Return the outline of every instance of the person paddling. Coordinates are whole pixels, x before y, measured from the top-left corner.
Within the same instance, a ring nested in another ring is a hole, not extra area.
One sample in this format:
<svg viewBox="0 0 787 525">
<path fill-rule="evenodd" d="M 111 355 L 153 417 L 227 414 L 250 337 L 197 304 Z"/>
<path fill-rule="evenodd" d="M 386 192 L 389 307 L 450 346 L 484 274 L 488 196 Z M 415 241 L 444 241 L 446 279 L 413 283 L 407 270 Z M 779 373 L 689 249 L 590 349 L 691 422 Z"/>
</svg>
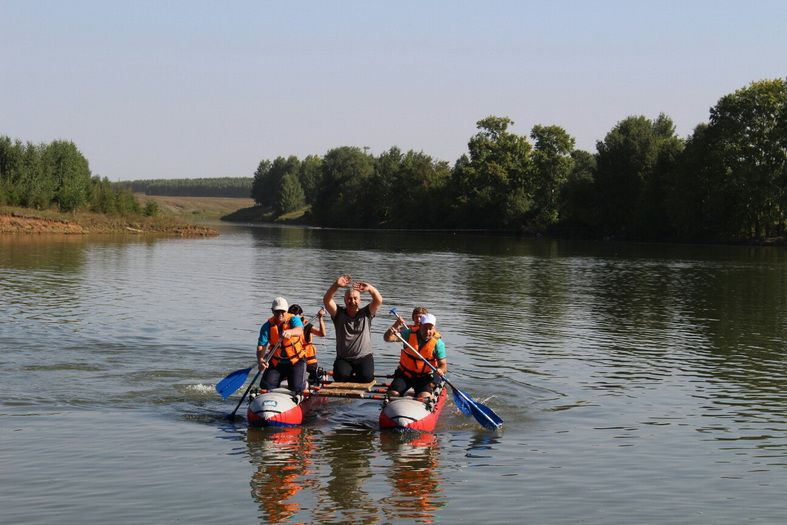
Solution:
<svg viewBox="0 0 787 525">
<path fill-rule="evenodd" d="M 442 381 L 442 377 L 447 371 L 447 361 L 445 345 L 436 329 L 436 318 L 433 314 L 428 313 L 419 315 L 417 330 L 405 326 L 405 321 L 401 317 L 384 333 L 384 341 L 389 342 L 400 342 L 398 334 L 414 348 L 418 350 L 419 354 L 436 368 L 436 373 L 426 363 L 406 346 L 401 349 L 399 364 L 387 392 L 389 398 L 402 396 L 409 388 L 413 389 L 415 398 L 425 402 L 431 395 L 438 384 Z"/>
<path fill-rule="evenodd" d="M 344 273 L 338 277 L 326 292 L 323 299 L 325 308 L 331 317 L 336 331 L 336 357 L 333 368 L 333 379 L 338 382 L 350 382 L 367 383 L 374 380 L 374 363 L 371 340 L 371 322 L 384 300 L 377 289 L 369 283 L 363 282 L 352 283 L 352 278 Z M 344 295 L 344 307 L 339 307 L 334 300 L 334 296 L 338 289 L 348 287 Z M 368 292 L 373 300 L 361 308 L 361 292 Z"/>
<path fill-rule="evenodd" d="M 300 317 L 288 312 L 288 302 L 282 297 L 277 297 L 273 300 L 271 309 L 274 314 L 261 326 L 257 349 L 257 357 L 259 369 L 264 370 L 260 383 L 260 388 L 266 390 L 278 389 L 284 378 L 288 381 L 289 389 L 300 395 L 306 390 L 306 372 L 305 353 L 303 341 L 303 324 Z M 271 351 L 273 355 L 267 356 Z"/>
</svg>

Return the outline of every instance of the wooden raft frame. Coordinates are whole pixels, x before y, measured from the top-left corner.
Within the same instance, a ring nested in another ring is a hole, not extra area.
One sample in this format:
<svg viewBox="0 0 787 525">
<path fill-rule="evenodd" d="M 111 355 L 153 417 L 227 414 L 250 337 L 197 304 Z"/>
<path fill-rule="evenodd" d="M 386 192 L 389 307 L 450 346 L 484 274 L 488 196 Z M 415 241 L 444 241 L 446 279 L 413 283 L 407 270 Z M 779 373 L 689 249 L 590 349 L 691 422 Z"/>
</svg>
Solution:
<svg viewBox="0 0 787 525">
<path fill-rule="evenodd" d="M 369 395 L 377 384 L 374 380 L 367 383 L 339 382 L 331 382 L 323 385 L 320 389 L 315 392 L 315 395 L 326 397 L 362 398 L 370 397 Z"/>
</svg>

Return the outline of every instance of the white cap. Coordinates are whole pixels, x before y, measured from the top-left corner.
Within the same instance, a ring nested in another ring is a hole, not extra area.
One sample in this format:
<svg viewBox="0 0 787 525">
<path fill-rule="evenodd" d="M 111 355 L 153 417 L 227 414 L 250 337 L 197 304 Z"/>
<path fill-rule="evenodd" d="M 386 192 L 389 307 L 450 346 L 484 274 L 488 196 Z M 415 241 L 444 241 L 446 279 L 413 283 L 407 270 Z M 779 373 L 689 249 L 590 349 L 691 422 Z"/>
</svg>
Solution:
<svg viewBox="0 0 787 525">
<path fill-rule="evenodd" d="M 272 303 L 271 309 L 274 311 L 288 311 L 288 304 L 285 298 L 281 297 L 276 297 Z"/>
<path fill-rule="evenodd" d="M 424 314 L 420 315 L 419 320 L 419 324 L 423 325 L 426 324 L 430 324 L 434 326 L 436 326 L 436 318 L 433 314 L 427 313 L 428 314 Z"/>
</svg>

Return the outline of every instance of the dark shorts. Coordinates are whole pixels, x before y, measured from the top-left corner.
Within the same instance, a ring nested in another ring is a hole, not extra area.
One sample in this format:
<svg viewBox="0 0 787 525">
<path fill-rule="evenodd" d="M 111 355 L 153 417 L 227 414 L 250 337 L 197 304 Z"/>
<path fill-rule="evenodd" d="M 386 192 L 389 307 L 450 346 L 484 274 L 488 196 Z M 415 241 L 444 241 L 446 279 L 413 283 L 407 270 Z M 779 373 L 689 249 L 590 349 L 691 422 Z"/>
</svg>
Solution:
<svg viewBox="0 0 787 525">
<path fill-rule="evenodd" d="M 398 396 L 402 396 L 408 389 L 412 388 L 415 396 L 417 396 L 421 393 L 426 392 L 430 394 L 433 393 L 432 378 L 432 374 L 428 374 L 411 377 L 405 375 L 400 368 L 397 368 L 388 390 L 388 396 L 393 391 L 398 392 Z"/>
<path fill-rule="evenodd" d="M 262 375 L 260 382 L 260 389 L 271 390 L 279 387 L 286 377 L 289 389 L 297 393 L 303 392 L 306 388 L 306 364 L 302 359 L 293 365 L 288 361 L 281 360 L 276 366 L 268 367 Z"/>
<path fill-rule="evenodd" d="M 361 358 L 352 360 L 340 358 L 335 359 L 333 370 L 333 379 L 337 382 L 348 382 L 367 383 L 374 380 L 374 362 L 373 355 L 370 354 Z"/>
</svg>

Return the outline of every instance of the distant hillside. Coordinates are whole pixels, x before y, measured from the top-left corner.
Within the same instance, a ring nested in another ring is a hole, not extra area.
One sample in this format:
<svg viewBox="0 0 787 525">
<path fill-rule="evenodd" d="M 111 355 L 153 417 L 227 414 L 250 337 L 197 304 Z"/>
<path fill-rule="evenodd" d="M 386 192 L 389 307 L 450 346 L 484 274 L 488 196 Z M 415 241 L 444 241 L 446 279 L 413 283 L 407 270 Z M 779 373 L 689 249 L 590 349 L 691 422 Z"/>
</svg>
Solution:
<svg viewBox="0 0 787 525">
<path fill-rule="evenodd" d="M 171 179 L 160 179 L 123 181 L 112 183 L 115 188 L 129 189 L 133 192 L 149 195 L 168 196 L 219 197 L 250 198 L 253 179 L 252 177 L 225 177 L 221 178 Z"/>
</svg>

